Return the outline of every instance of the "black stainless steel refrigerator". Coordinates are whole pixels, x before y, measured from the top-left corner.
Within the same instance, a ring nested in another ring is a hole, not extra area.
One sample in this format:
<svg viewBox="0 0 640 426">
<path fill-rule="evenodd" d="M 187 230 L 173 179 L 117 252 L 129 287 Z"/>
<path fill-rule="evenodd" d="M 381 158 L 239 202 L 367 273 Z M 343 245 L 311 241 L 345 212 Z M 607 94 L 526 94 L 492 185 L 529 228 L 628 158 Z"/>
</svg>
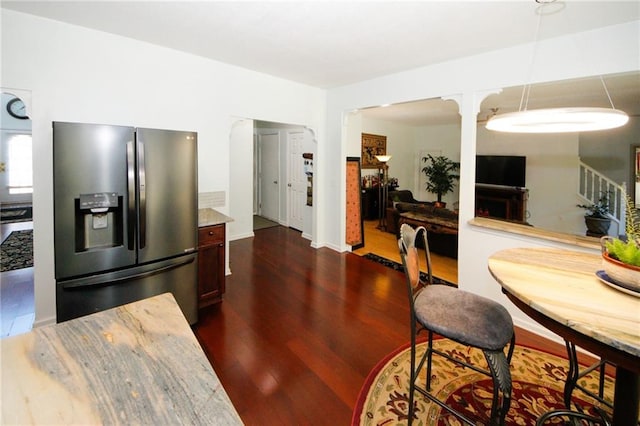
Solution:
<svg viewBox="0 0 640 426">
<path fill-rule="evenodd" d="M 197 317 L 197 133 L 93 124 L 53 122 L 54 199 L 54 233 L 57 322 L 64 321 L 166 292 L 172 292 L 189 323 L 194 324 Z"/>
</svg>

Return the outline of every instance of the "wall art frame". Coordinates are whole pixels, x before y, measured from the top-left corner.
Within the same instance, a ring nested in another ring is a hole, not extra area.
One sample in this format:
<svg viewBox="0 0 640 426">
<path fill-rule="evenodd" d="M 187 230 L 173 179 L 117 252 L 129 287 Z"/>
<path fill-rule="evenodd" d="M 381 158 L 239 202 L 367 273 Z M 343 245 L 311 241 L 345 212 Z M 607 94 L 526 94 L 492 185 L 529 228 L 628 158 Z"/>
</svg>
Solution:
<svg viewBox="0 0 640 426">
<path fill-rule="evenodd" d="M 376 159 L 375 155 L 386 155 L 387 136 L 363 133 L 361 135 L 362 140 L 361 159 L 362 159 L 361 168 L 366 169 L 378 169 L 382 167 L 382 164 Z"/>
</svg>

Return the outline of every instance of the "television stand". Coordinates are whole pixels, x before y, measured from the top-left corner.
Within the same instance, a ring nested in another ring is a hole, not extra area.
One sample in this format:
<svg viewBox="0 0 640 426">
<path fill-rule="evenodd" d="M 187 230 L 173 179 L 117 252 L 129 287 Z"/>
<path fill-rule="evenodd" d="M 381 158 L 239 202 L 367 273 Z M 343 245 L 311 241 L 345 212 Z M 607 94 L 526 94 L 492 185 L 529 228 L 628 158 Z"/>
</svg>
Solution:
<svg viewBox="0 0 640 426">
<path fill-rule="evenodd" d="M 492 186 L 476 185 L 475 192 L 475 215 L 497 219 L 503 219 L 514 222 L 526 224 L 526 203 L 528 196 L 528 192 L 526 188 L 499 186 Z"/>
</svg>

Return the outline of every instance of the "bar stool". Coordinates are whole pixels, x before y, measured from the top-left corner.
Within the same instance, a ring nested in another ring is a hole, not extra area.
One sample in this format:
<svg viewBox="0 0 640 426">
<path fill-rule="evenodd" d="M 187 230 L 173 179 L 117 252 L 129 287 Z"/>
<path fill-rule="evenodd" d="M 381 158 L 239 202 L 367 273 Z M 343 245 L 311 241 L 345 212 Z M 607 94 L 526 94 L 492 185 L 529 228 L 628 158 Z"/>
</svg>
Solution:
<svg viewBox="0 0 640 426">
<path fill-rule="evenodd" d="M 430 393 L 432 362 L 432 355 L 436 354 L 473 370 L 489 376 L 493 379 L 493 394 L 491 414 L 491 423 L 503 425 L 506 414 L 510 406 L 512 385 L 509 367 L 515 344 L 515 337 L 512 319 L 507 310 L 497 302 L 450 286 L 433 284 L 432 270 L 426 229 L 421 226 L 414 230 L 410 225 L 402 224 L 400 231 L 399 248 L 405 272 L 410 310 L 411 340 L 411 363 L 409 391 L 408 425 L 414 420 L 414 390 L 469 424 L 476 424 L 463 414 L 450 407 Z M 489 370 L 472 365 L 434 348 L 432 344 L 434 333 L 462 344 L 481 349 L 487 361 Z M 421 278 L 416 239 L 421 236 L 424 244 L 427 269 L 426 282 Z M 422 331 L 426 331 L 428 338 L 427 349 L 416 365 L 416 345 L 417 335 Z M 416 384 L 416 380 L 425 363 L 427 371 L 425 388 Z M 508 354 L 505 356 L 505 347 L 509 345 Z"/>
<path fill-rule="evenodd" d="M 613 409 L 613 405 L 604 399 L 604 385 L 606 360 L 602 359 L 588 367 L 580 371 L 575 344 L 566 340 L 565 341 L 569 363 L 569 369 L 564 389 L 564 402 L 566 409 L 553 410 L 546 413 L 537 420 L 536 425 L 541 426 L 548 420 L 559 417 L 569 419 L 574 424 L 581 424 L 578 422 L 584 420 L 590 425 L 601 425 L 608 426 L 611 424 L 611 420 L 605 411 L 598 407 L 593 407 L 599 417 L 593 416 L 583 412 L 582 407 L 576 405 L 576 410 L 572 409 L 572 397 L 573 391 L 577 389 L 610 408 Z M 579 379 L 598 369 L 599 378 L 598 395 L 592 392 L 579 384 Z"/>
</svg>

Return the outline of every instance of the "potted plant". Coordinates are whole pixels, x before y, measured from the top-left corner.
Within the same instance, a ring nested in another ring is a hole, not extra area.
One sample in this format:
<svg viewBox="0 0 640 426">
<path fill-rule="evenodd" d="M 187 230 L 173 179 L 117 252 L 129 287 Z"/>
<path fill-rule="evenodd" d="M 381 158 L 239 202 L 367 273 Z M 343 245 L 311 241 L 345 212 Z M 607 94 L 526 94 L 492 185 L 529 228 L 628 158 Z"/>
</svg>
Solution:
<svg viewBox="0 0 640 426">
<path fill-rule="evenodd" d="M 388 184 L 389 190 L 395 190 L 397 189 L 399 185 L 398 182 L 398 178 L 393 177 L 389 177 L 388 180 Z"/>
<path fill-rule="evenodd" d="M 456 172 L 460 169 L 460 163 L 451 160 L 444 156 L 439 156 L 435 157 L 428 153 L 427 157 L 423 157 L 422 161 L 428 164 L 422 168 L 422 172 L 426 175 L 427 179 L 426 190 L 437 195 L 437 201 L 436 206 L 444 207 L 446 205 L 442 201 L 442 196 L 452 191 L 454 187 L 454 181 L 459 180 L 459 176 Z"/>
<path fill-rule="evenodd" d="M 587 236 L 601 237 L 607 235 L 611 222 L 610 213 L 611 213 L 609 196 L 609 192 L 602 192 L 600 198 L 595 203 L 587 205 L 582 205 L 578 204 L 577 206 L 586 210 L 585 217 L 585 224 L 587 228 Z"/>
<path fill-rule="evenodd" d="M 608 277 L 617 283 L 622 284 L 628 289 L 636 292 L 640 292 L 640 223 L 638 223 L 637 211 L 630 198 L 624 193 L 626 201 L 625 207 L 626 215 L 625 230 L 626 240 L 607 236 L 601 238 L 603 264 L 603 268 Z"/>
</svg>

